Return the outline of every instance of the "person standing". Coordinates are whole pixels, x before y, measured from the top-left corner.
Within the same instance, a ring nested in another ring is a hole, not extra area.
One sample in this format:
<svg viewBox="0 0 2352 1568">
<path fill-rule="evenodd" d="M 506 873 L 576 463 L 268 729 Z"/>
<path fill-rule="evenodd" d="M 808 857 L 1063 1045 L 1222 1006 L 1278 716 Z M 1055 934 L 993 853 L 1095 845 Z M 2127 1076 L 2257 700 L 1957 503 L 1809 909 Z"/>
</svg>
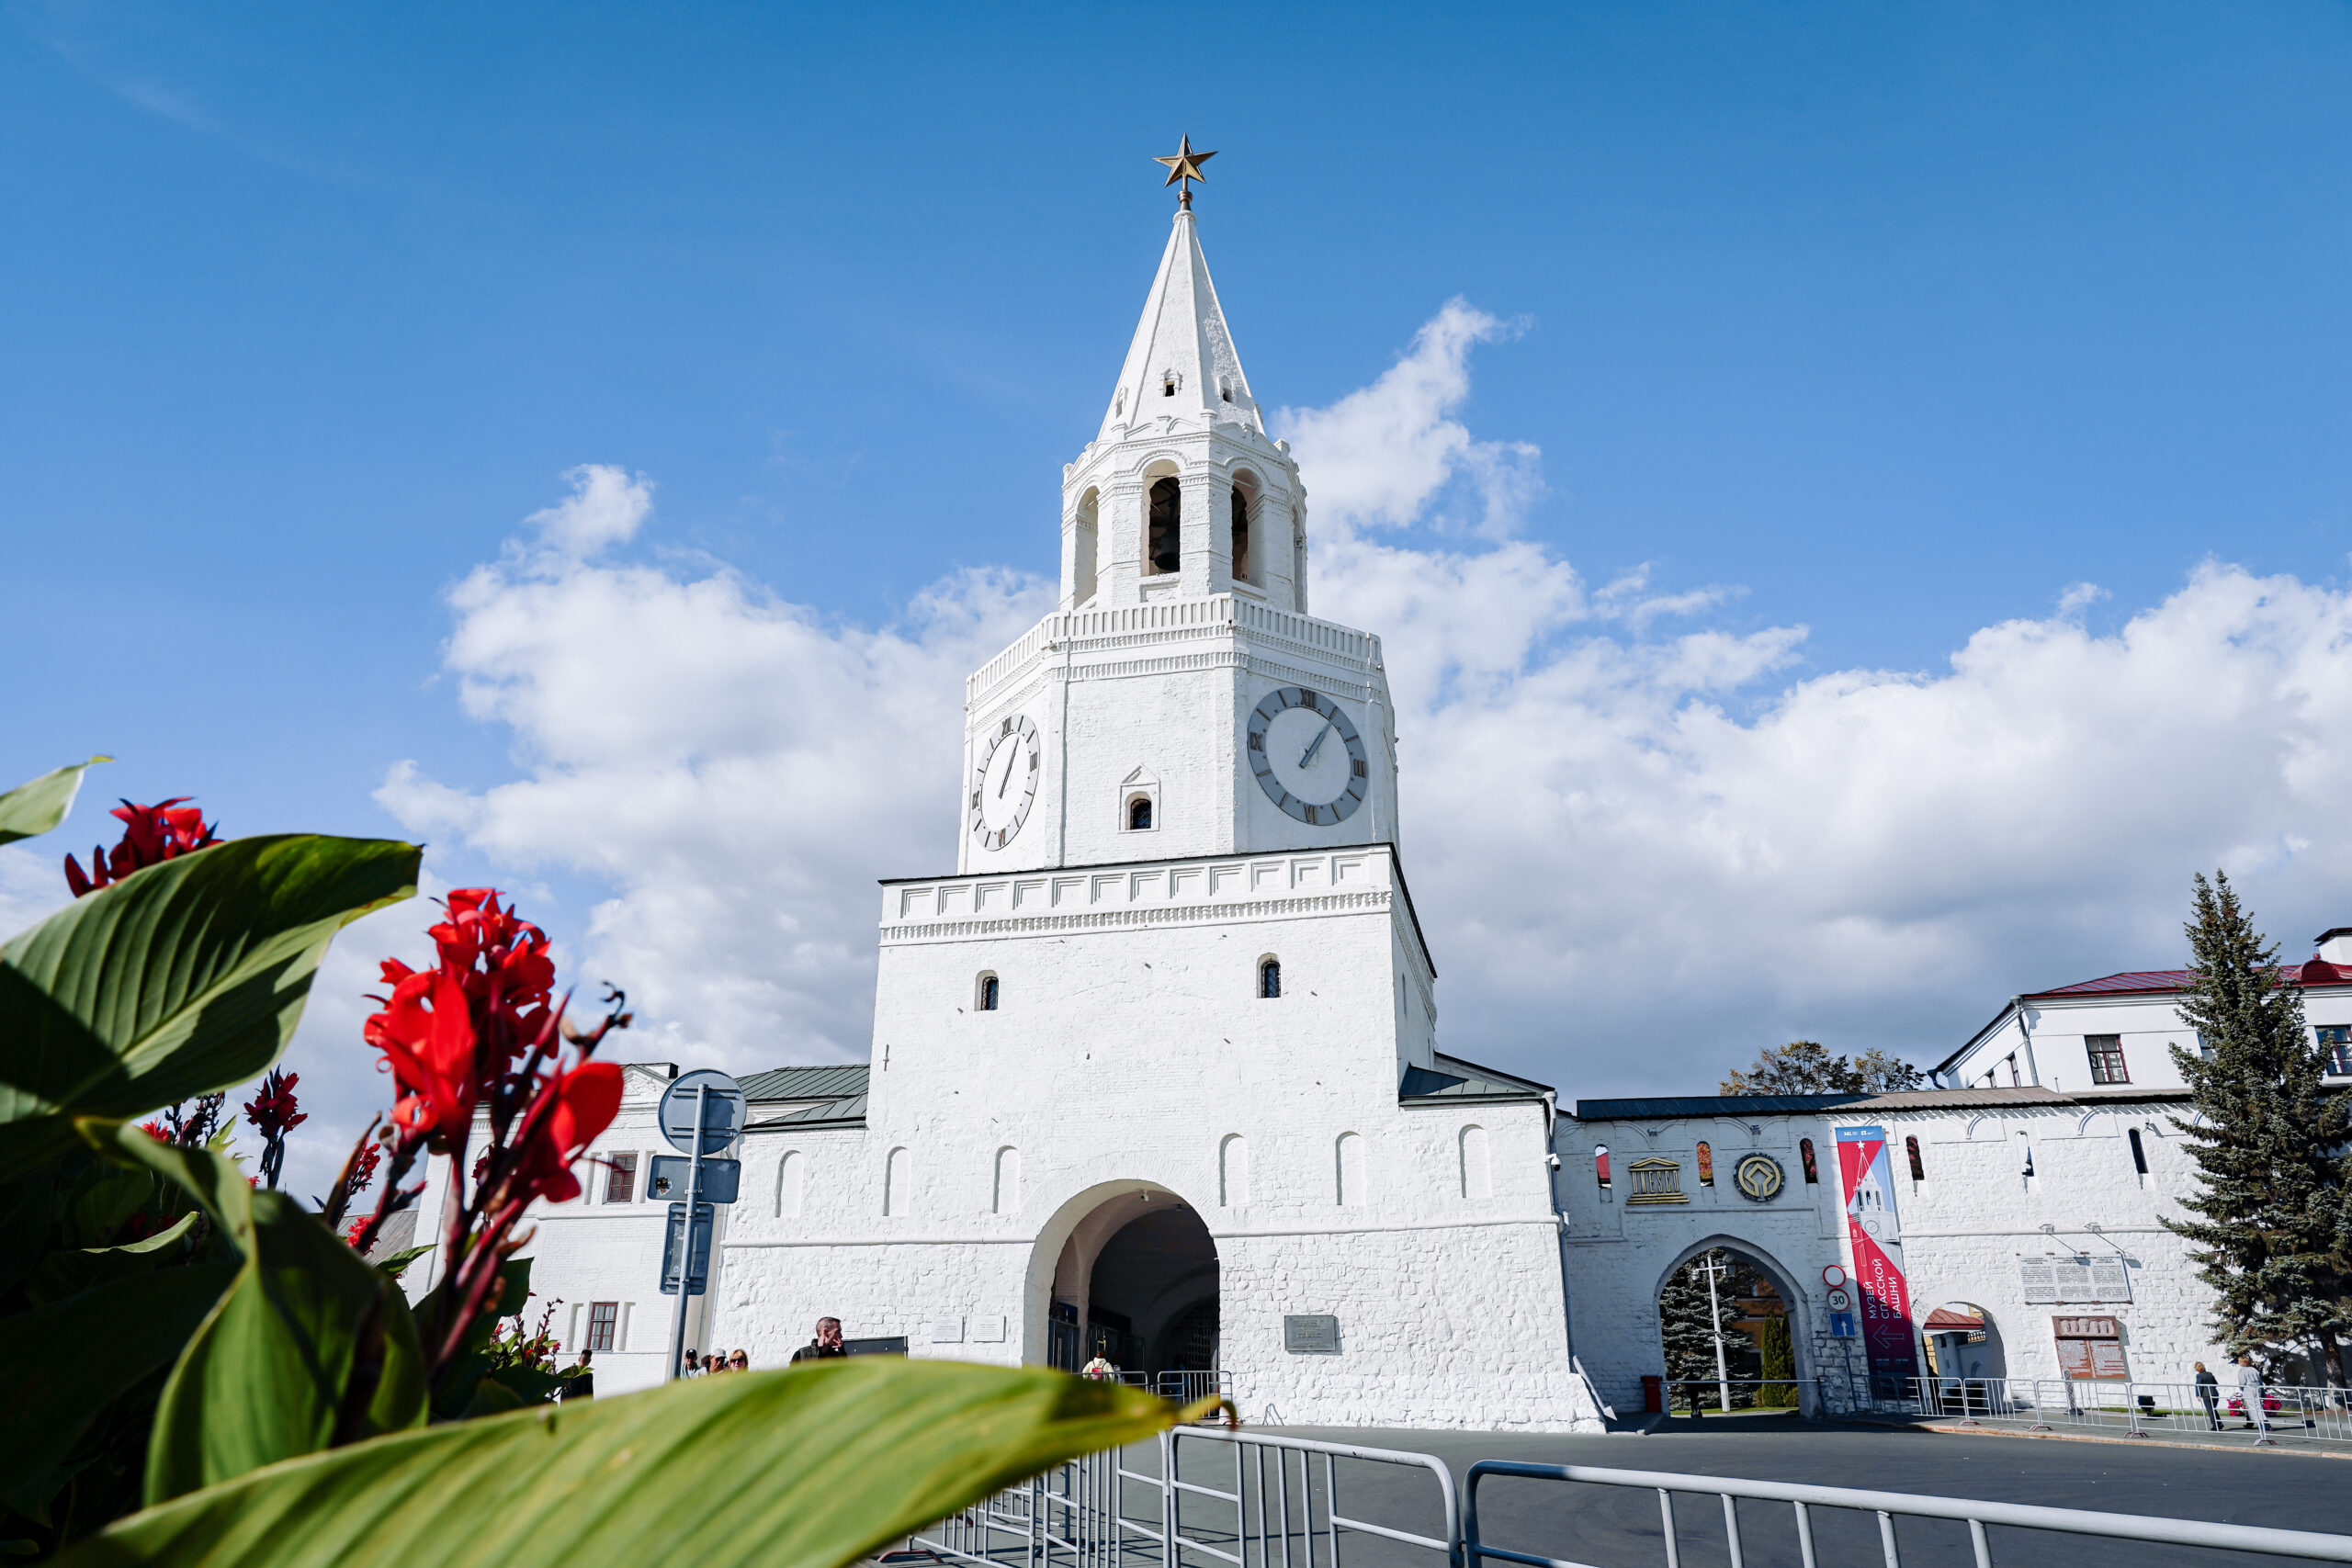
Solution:
<svg viewBox="0 0 2352 1568">
<path fill-rule="evenodd" d="M 586 1400 L 594 1397 L 594 1377 L 591 1366 L 593 1351 L 583 1348 L 579 1356 L 574 1373 L 565 1381 L 560 1392 L 562 1400 L 567 1403 L 574 1399 Z"/>
<path fill-rule="evenodd" d="M 2222 1431 L 2222 1424 L 2219 1417 L 2219 1383 L 2215 1376 L 2201 1360 L 2194 1363 L 2194 1393 L 2208 1417 L 2211 1428 L 2215 1431 Z"/>
<path fill-rule="evenodd" d="M 684 1350 L 680 1375 L 682 1379 L 690 1379 L 702 1375 L 702 1364 L 695 1348 L 689 1347 Z"/>
<path fill-rule="evenodd" d="M 828 1316 L 820 1319 L 816 1325 L 815 1335 L 810 1343 L 796 1350 L 790 1359 L 792 1365 L 802 1361 L 845 1357 L 847 1353 L 842 1339 L 842 1325 L 838 1318 Z"/>
<path fill-rule="evenodd" d="M 1102 1382 L 1118 1381 L 1118 1369 L 1107 1357 L 1107 1342 L 1098 1341 L 1095 1355 L 1080 1371 L 1080 1375 L 1086 1380 Z"/>
<path fill-rule="evenodd" d="M 732 1352 L 728 1362 L 728 1370 L 731 1372 L 748 1372 L 750 1366 L 747 1349 L 740 1348 Z"/>
<path fill-rule="evenodd" d="M 2247 1417 L 2247 1429 L 2257 1429 L 2267 1436 L 2269 1424 L 2264 1403 L 2264 1386 L 2262 1373 L 2248 1354 L 2237 1357 L 2238 1367 L 2235 1381 Z"/>
</svg>

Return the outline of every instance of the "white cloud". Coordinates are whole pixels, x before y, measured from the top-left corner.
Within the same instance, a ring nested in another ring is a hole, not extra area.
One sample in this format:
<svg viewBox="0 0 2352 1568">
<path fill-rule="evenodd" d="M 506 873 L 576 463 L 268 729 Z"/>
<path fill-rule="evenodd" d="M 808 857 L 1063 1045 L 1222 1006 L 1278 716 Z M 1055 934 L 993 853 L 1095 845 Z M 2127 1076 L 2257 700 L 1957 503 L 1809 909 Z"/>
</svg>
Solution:
<svg viewBox="0 0 2352 1568">
<path fill-rule="evenodd" d="M 1442 972 L 1442 1037 L 1451 1047 L 1545 1076 L 1572 1095 L 1637 1089 L 1702 1091 L 1759 1046 L 1800 1034 L 1937 1059 L 2015 991 L 2177 958 L 2188 874 L 2223 863 L 2292 951 L 2318 927 L 2352 919 L 2338 892 L 2352 863 L 2343 755 L 2352 750 L 2352 596 L 2214 563 L 2107 636 L 2086 630 L 2087 584 L 2053 592 L 2052 615 L 1985 626 L 1935 671 L 1804 671 L 1803 626 L 1727 631 L 1705 619 L 1736 589 L 1654 586 L 1644 570 L 1591 589 L 1567 561 L 1516 533 L 1519 508 L 1543 483 L 1533 446 L 1475 438 L 1464 423 L 1471 352 L 1511 329 L 1453 301 L 1383 378 L 1328 408 L 1282 414 L 1314 494 L 1317 613 L 1381 633 L 1399 708 L 1408 865 Z M 891 626 L 835 624 L 719 567 L 688 571 L 591 559 L 646 518 L 650 484 L 591 468 L 567 502 L 621 523 L 540 525 L 564 550 L 509 553 L 458 586 L 447 660 L 468 712 L 512 735 L 518 775 L 480 792 L 453 789 L 402 763 L 379 795 L 413 830 L 458 837 L 510 876 L 578 873 L 610 890 L 586 923 L 579 976 L 628 983 L 649 1025 L 638 1049 L 738 1068 L 864 1056 L 874 964 L 875 875 L 939 870 L 952 860 L 962 678 L 1047 606 L 1046 586 L 1005 572 L 952 576 Z"/>
<path fill-rule="evenodd" d="M 563 556 L 582 560 L 611 546 L 628 541 L 652 509 L 652 482 L 642 474 L 632 477 L 624 469 L 614 466 L 591 464 L 577 467 L 565 474 L 574 492 L 558 504 L 531 514 L 526 523 L 537 528 L 544 543 Z"/>
</svg>

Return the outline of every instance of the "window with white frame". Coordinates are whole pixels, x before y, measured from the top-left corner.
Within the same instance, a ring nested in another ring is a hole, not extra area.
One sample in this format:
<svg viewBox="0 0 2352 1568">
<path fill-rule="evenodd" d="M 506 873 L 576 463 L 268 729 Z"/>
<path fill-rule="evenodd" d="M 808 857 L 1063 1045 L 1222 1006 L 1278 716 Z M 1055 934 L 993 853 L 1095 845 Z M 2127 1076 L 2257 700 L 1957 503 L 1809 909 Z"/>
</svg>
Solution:
<svg viewBox="0 0 2352 1568">
<path fill-rule="evenodd" d="M 2322 1025 L 2315 1029 L 2317 1042 L 2327 1059 L 2326 1073 L 2336 1076 L 2352 1075 L 2352 1026 L 2337 1025 Z"/>
<path fill-rule="evenodd" d="M 604 1201 L 607 1203 L 629 1203 L 634 1198 L 639 1155 L 633 1152 L 606 1156 L 608 1169 Z"/>
</svg>

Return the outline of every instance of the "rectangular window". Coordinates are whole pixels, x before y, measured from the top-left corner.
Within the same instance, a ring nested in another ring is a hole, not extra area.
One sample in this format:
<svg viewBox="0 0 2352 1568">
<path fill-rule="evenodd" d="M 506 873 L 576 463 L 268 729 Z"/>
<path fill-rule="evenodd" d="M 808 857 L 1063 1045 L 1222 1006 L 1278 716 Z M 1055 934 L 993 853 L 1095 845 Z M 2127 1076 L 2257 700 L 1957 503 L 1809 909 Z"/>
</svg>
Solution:
<svg viewBox="0 0 2352 1568">
<path fill-rule="evenodd" d="M 2352 1026 L 2319 1026 L 2316 1030 L 2317 1042 L 2327 1057 L 2326 1073 L 2336 1076 L 2352 1075 Z"/>
<path fill-rule="evenodd" d="M 609 1163 L 605 1200 L 605 1203 L 627 1203 L 633 1201 L 639 1155 L 629 1152 L 607 1156 Z"/>
<path fill-rule="evenodd" d="M 586 1344 L 582 1348 L 594 1351 L 612 1351 L 616 1347 L 619 1305 L 618 1302 L 599 1302 L 591 1304 Z"/>
<path fill-rule="evenodd" d="M 2120 1034 L 2097 1034 L 2085 1037 L 2092 1082 L 2096 1085 L 2124 1084 L 2130 1082 Z"/>
</svg>

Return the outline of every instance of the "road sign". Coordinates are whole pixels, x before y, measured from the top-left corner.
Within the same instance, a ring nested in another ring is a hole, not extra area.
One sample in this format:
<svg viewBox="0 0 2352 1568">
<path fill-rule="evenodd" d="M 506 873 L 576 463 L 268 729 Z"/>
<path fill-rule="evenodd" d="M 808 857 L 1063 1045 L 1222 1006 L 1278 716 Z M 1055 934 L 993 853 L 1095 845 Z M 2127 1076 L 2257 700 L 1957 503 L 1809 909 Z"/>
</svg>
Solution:
<svg viewBox="0 0 2352 1568">
<path fill-rule="evenodd" d="M 1847 1272 L 1840 1265 L 1831 1264 L 1822 1269 L 1822 1278 L 1825 1285 L 1833 1289 L 1842 1286 L 1847 1282 Z"/>
<path fill-rule="evenodd" d="M 695 1204 L 690 1266 L 686 1280 L 687 1295 L 706 1294 L 715 1216 L 715 1207 L 707 1202 Z M 683 1236 L 687 1204 L 669 1204 L 661 1287 L 663 1294 L 678 1294 L 680 1257 L 684 1248 Z"/>
<path fill-rule="evenodd" d="M 739 1199 L 741 1161 L 704 1157 L 701 1164 L 701 1189 L 695 1199 L 702 1203 L 733 1203 Z M 686 1198 L 692 1158 L 683 1156 L 655 1156 L 651 1161 L 649 1194 L 651 1199 L 682 1201 Z"/>
<path fill-rule="evenodd" d="M 1842 1287 L 1837 1287 L 1827 1291 L 1826 1304 L 1832 1313 L 1844 1313 L 1851 1310 L 1852 1303 L 1850 1293 Z"/>
<path fill-rule="evenodd" d="M 682 1075 L 665 1089 L 657 1111 L 658 1123 L 666 1139 L 684 1155 L 695 1152 L 697 1104 L 702 1110 L 701 1152 L 707 1156 L 725 1149 L 740 1134 L 745 1122 L 746 1101 L 740 1085 L 729 1076 L 712 1069 L 699 1069 Z"/>
<path fill-rule="evenodd" d="M 1830 1334 L 1835 1338 L 1855 1338 L 1858 1335 L 1856 1316 L 1850 1312 L 1834 1312 L 1829 1314 Z"/>
</svg>

